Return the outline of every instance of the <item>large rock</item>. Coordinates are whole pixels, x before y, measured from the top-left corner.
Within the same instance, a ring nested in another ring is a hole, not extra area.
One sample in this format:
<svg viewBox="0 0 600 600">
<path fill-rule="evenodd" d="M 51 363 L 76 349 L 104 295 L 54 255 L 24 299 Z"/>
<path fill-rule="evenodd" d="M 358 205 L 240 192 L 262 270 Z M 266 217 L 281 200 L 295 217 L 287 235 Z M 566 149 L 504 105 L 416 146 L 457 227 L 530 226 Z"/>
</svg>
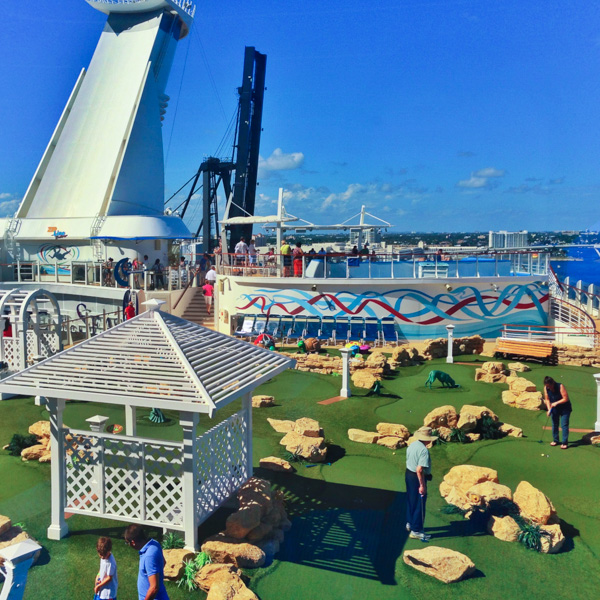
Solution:
<svg viewBox="0 0 600 600">
<path fill-rule="evenodd" d="M 246 537 L 250 531 L 257 527 L 260 523 L 262 514 L 261 505 L 254 503 L 250 503 L 242 507 L 237 511 L 233 513 L 227 518 L 225 531 L 228 536 L 238 539 L 242 539 Z"/>
<path fill-rule="evenodd" d="M 352 381 L 355 386 L 361 388 L 365 389 L 369 389 L 373 387 L 377 381 L 378 381 L 382 378 L 370 371 L 364 370 L 357 370 L 352 376 Z"/>
<path fill-rule="evenodd" d="M 509 363 L 507 368 L 511 371 L 520 372 L 526 372 L 531 371 L 530 367 L 520 362 L 515 362 L 517 363 Z"/>
<path fill-rule="evenodd" d="M 393 349 L 391 360 L 395 367 L 401 367 L 412 366 L 418 364 L 424 360 L 419 354 L 418 350 L 414 347 L 403 347 L 397 347 Z"/>
<path fill-rule="evenodd" d="M 511 392 L 518 396 L 520 394 L 524 392 L 536 392 L 536 388 L 535 384 L 521 377 L 517 377 L 509 382 L 509 388 Z"/>
<path fill-rule="evenodd" d="M 565 542 L 565 538 L 559 524 L 547 524 L 541 529 L 550 535 L 546 536 L 542 536 L 541 543 L 541 553 L 556 553 L 561 549 Z"/>
<path fill-rule="evenodd" d="M 273 525 L 265 522 L 261 522 L 257 527 L 248 533 L 247 537 L 247 541 L 254 543 L 256 543 L 262 540 L 266 537 L 270 535 L 273 530 Z"/>
<path fill-rule="evenodd" d="M 484 506 L 488 506 L 493 503 L 512 500 L 512 493 L 509 487 L 500 484 L 492 481 L 485 481 L 475 485 L 469 489 L 466 493 L 467 498 L 472 505 Z"/>
<path fill-rule="evenodd" d="M 505 365 L 501 362 L 487 361 L 489 362 L 484 362 L 481 366 L 481 370 L 486 373 L 494 374 L 498 374 L 503 373 L 506 369 Z"/>
<path fill-rule="evenodd" d="M 541 409 L 545 406 L 541 392 L 524 392 L 516 396 L 514 407 L 522 409 L 536 411 Z"/>
<path fill-rule="evenodd" d="M 387 358 L 384 354 L 379 351 L 375 351 L 370 354 L 365 362 L 369 368 L 382 369 L 387 372 L 389 369 Z"/>
<path fill-rule="evenodd" d="M 164 549 L 163 553 L 165 561 L 164 573 L 164 577 L 168 579 L 175 580 L 179 579 L 183 575 L 184 567 L 184 560 L 188 560 L 194 558 L 194 552 L 183 549 Z"/>
<path fill-rule="evenodd" d="M 403 555 L 404 562 L 408 565 L 445 583 L 452 583 L 468 577 L 475 572 L 475 566 L 469 557 L 457 551 L 435 546 L 430 546 L 422 549 L 405 551 Z"/>
<path fill-rule="evenodd" d="M 473 432 L 476 428 L 478 424 L 478 420 L 476 416 L 470 413 L 466 412 L 465 414 L 461 413 L 459 419 L 457 426 L 461 430 L 466 433 L 469 432 Z"/>
<path fill-rule="evenodd" d="M 51 434 L 49 421 L 38 421 L 30 426 L 28 430 L 29 434 L 35 435 L 39 438 L 50 438 Z"/>
<path fill-rule="evenodd" d="M 265 553 L 255 545 L 232 538 L 218 533 L 217 535 L 207 539 L 202 545 L 201 550 L 209 554 L 213 562 L 234 564 L 242 568 L 257 568 L 262 566 L 265 561 Z"/>
<path fill-rule="evenodd" d="M 452 428 L 457 426 L 458 420 L 458 416 L 455 408 L 450 405 L 446 405 L 434 409 L 425 416 L 424 421 L 424 425 L 432 428 L 433 429 L 438 429 L 441 427 L 445 427 Z"/>
<path fill-rule="evenodd" d="M 237 496 L 239 503 L 241 509 L 247 506 L 256 505 L 260 506 L 262 516 L 266 515 L 271 509 L 273 505 L 273 500 L 271 490 L 271 484 L 266 480 L 256 477 L 252 477 L 242 485 L 238 491 Z"/>
<path fill-rule="evenodd" d="M 317 438 L 323 435 L 321 428 L 319 424 L 316 420 L 305 417 L 299 419 L 295 421 L 294 431 L 299 434 L 304 436 Z"/>
<path fill-rule="evenodd" d="M 501 396 L 504 404 L 515 407 L 516 403 L 517 395 L 510 391 L 511 390 L 506 390 L 504 391 L 503 391 Z"/>
<path fill-rule="evenodd" d="M 499 428 L 499 430 L 506 435 L 513 437 L 523 437 L 523 432 L 521 428 L 506 423 L 502 423 Z"/>
<path fill-rule="evenodd" d="M 291 473 L 295 472 L 295 468 L 287 461 L 283 459 L 273 456 L 262 458 L 260 460 L 260 467 L 268 469 L 277 472 L 282 472 Z"/>
<path fill-rule="evenodd" d="M 324 445 L 324 437 L 312 437 L 304 436 L 292 431 L 285 435 L 280 442 L 281 445 L 285 446 L 287 451 L 297 455 L 310 462 L 322 462 L 326 459 L 327 449 Z"/>
<path fill-rule="evenodd" d="M 481 420 L 485 416 L 491 417 L 493 421 L 498 422 L 498 417 L 492 410 L 485 406 L 463 405 L 460 411 L 460 416 L 467 414 L 472 414 L 477 420 Z"/>
<path fill-rule="evenodd" d="M 206 565 L 197 572 L 195 579 L 197 586 L 205 592 L 209 591 L 213 584 L 219 581 L 228 581 L 231 577 L 231 575 L 241 576 L 241 572 L 234 564 L 225 564 L 211 563 Z"/>
<path fill-rule="evenodd" d="M 257 596 L 250 590 L 246 586 L 240 576 L 232 573 L 226 578 L 222 576 L 212 584 L 207 596 L 207 600 L 259 600 Z"/>
<path fill-rule="evenodd" d="M 356 442 L 361 443 L 372 444 L 377 442 L 381 436 L 378 432 L 368 432 L 363 430 L 357 429 L 348 429 L 348 436 L 350 440 Z"/>
<path fill-rule="evenodd" d="M 0 536 L 1 536 L 9 530 L 11 529 L 12 525 L 11 519 L 5 516 L 1 515 L 0 516 Z"/>
<path fill-rule="evenodd" d="M 269 407 L 274 406 L 274 397 L 265 395 L 258 395 L 252 397 L 252 406 L 256 408 Z"/>
<path fill-rule="evenodd" d="M 466 494 L 471 488 L 480 483 L 487 481 L 498 483 L 498 476 L 496 471 L 489 468 L 472 465 L 459 465 L 452 468 L 445 476 L 443 480 L 440 484 L 440 493 L 447 503 L 466 509 L 470 508 L 471 504 Z"/>
<path fill-rule="evenodd" d="M 21 453 L 21 457 L 23 461 L 35 460 L 39 460 L 43 455 L 47 453 L 46 444 L 39 444 L 23 449 Z"/>
<path fill-rule="evenodd" d="M 275 431 L 279 433 L 287 433 L 294 430 L 295 422 L 288 420 L 278 420 L 270 418 L 266 418 L 268 422 Z"/>
<path fill-rule="evenodd" d="M 481 381 L 487 383 L 503 383 L 507 381 L 507 376 L 503 373 L 491 373 L 487 372 L 482 369 L 476 369 L 475 374 L 475 381 Z"/>
<path fill-rule="evenodd" d="M 522 516 L 527 519 L 541 525 L 545 525 L 550 521 L 556 520 L 556 512 L 554 507 L 550 500 L 539 490 L 526 481 L 521 481 L 514 492 L 513 501 L 518 507 Z"/>
<path fill-rule="evenodd" d="M 518 540 L 518 536 L 520 531 L 520 527 L 512 517 L 508 516 L 501 517 L 497 516 L 492 516 L 488 523 L 488 532 L 501 541 L 514 542 Z"/>
<path fill-rule="evenodd" d="M 410 433 L 408 429 L 402 424 L 385 423 L 380 423 L 375 427 L 378 433 L 384 436 L 394 436 L 399 437 L 405 440 L 410 437 Z"/>
<path fill-rule="evenodd" d="M 407 445 L 405 440 L 396 436 L 383 436 L 376 441 L 377 445 L 383 446 L 392 449 L 396 449 L 401 448 Z"/>
</svg>

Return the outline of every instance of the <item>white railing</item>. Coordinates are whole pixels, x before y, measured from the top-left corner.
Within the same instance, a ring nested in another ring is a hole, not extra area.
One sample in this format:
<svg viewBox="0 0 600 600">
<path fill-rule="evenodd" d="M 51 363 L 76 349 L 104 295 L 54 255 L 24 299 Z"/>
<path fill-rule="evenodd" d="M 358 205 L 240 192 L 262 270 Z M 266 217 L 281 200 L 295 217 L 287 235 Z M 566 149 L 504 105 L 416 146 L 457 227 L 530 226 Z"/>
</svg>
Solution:
<svg viewBox="0 0 600 600">
<path fill-rule="evenodd" d="M 195 16 L 196 8 L 193 2 L 186 0 L 166 0 L 168 3 L 176 5 L 193 18 Z M 95 2 L 101 4 L 118 5 L 137 4 L 147 2 L 147 0 L 92 0 Z"/>
<path fill-rule="evenodd" d="M 553 327 L 537 326 L 527 326 L 505 325 L 502 331 L 502 339 L 523 341 L 530 342 L 538 342 L 553 343 L 555 340 L 555 331 Z"/>
</svg>

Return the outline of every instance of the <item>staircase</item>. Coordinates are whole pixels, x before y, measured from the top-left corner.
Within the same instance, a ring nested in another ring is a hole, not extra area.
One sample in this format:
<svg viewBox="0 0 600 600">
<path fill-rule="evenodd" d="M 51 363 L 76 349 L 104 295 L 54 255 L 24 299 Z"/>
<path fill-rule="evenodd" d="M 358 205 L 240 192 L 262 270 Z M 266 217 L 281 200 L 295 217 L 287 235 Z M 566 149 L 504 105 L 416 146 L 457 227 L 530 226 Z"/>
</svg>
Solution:
<svg viewBox="0 0 600 600">
<path fill-rule="evenodd" d="M 205 301 L 201 288 L 188 288 L 185 292 L 177 307 L 174 311 L 174 314 L 192 322 L 203 326 L 214 331 L 214 314 L 211 308 L 211 316 L 209 317 L 206 310 Z"/>
</svg>

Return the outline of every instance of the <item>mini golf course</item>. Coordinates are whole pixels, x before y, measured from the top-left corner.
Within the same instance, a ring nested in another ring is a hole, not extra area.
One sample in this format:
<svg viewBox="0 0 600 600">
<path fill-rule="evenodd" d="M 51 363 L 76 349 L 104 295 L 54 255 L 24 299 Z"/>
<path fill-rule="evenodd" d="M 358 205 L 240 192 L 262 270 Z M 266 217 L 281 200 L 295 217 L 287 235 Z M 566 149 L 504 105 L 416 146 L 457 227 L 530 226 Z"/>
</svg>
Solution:
<svg viewBox="0 0 600 600">
<path fill-rule="evenodd" d="M 266 418 L 294 420 L 305 416 L 319 420 L 329 444 L 330 464 L 308 468 L 298 463 L 296 474 L 278 474 L 255 467 L 255 474 L 270 480 L 287 494 L 287 509 L 294 524 L 273 564 L 250 572 L 250 586 L 262 600 L 326 598 L 330 600 L 375 598 L 380 599 L 464 598 L 492 599 L 522 597 L 590 598 L 600 589 L 600 481 L 600 448 L 578 443 L 583 433 L 571 433 L 571 449 L 550 448 L 551 432 L 544 431 L 545 445 L 538 444 L 547 414 L 512 408 L 501 403 L 501 393 L 507 385 L 474 382 L 475 363 L 484 357 L 469 357 L 474 364 L 449 364 L 437 359 L 421 366 L 404 368 L 385 380 L 381 395 L 365 397 L 366 390 L 356 389 L 352 398 L 326 405 L 317 403 L 339 395 L 340 377 L 293 371 L 282 374 L 256 392 L 275 396 L 276 407 L 254 409 L 254 464 L 269 454 L 283 457 L 285 450 L 279 443 L 281 436 L 268 425 Z M 426 525 L 432 544 L 460 551 L 470 557 L 478 568 L 474 578 L 448 585 L 413 570 L 401 561 L 404 549 L 424 547 L 420 541 L 409 539 L 405 530 L 404 449 L 393 451 L 381 446 L 355 443 L 347 437 L 349 427 L 373 431 L 378 422 L 402 423 L 413 431 L 422 425 L 425 414 L 444 403 L 459 409 L 464 404 L 486 405 L 503 421 L 522 428 L 525 437 L 461 444 L 449 443 L 432 447 L 433 480 L 429 485 Z M 119 598 L 136 598 L 137 553 L 121 542 L 124 523 L 77 516 L 69 518 L 70 537 L 58 543 L 46 539 L 50 508 L 50 467 L 0 453 L 0 513 L 26 524 L 28 532 L 44 546 L 43 554 L 29 576 L 25 598 L 92 598 L 92 583 L 99 564 L 94 545 L 99 534 L 112 536 L 119 570 Z M 466 463 L 496 468 L 501 483 L 514 488 L 524 479 L 544 492 L 555 506 L 568 542 L 557 555 L 542 555 L 483 533 L 462 516 L 440 512 L 446 504 L 438 492 L 439 483 L 451 467 Z M 574 404 L 570 428 L 591 428 L 595 420 L 596 388 L 591 368 L 530 366 L 532 371 L 524 375 L 541 389 L 545 374 L 565 384 Z M 33 422 L 47 418 L 45 408 L 36 407 L 31 398 L 0 401 L 0 446 L 8 443 L 13 433 L 25 433 Z M 99 411 L 110 418 L 109 423 L 124 423 L 123 412 L 117 408 L 68 402 L 64 420 L 70 427 L 87 428 L 84 420 Z M 180 440 L 180 426 L 166 410 L 167 423 L 155 425 L 140 410 L 138 435 Z M 461 387 L 456 389 L 424 388 L 428 372 L 437 368 L 449 373 Z M 230 511 L 224 508 L 202 526 L 201 539 L 220 530 Z M 167 584 L 171 599 L 204 598 L 203 592 L 188 593 L 173 584 Z M 202 417 L 201 426 L 208 430 L 211 421 Z M 161 531 L 150 531 L 159 539 Z"/>
</svg>

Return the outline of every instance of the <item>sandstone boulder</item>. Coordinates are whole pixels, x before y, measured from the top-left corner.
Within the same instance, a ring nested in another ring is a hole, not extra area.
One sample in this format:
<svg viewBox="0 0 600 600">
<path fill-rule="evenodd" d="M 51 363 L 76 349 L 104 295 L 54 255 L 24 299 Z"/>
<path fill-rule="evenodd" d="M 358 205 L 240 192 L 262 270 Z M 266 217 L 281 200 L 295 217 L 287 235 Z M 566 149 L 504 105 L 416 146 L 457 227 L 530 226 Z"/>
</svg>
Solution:
<svg viewBox="0 0 600 600">
<path fill-rule="evenodd" d="M 501 517 L 497 516 L 492 516 L 488 523 L 488 532 L 501 541 L 514 542 L 518 540 L 518 536 L 520 531 L 520 527 L 512 517 L 508 516 Z"/>
<path fill-rule="evenodd" d="M 547 524 L 542 528 L 548 535 L 542 536 L 541 543 L 541 553 L 556 553 L 561 549 L 565 542 L 565 538 L 559 524 Z"/>
<path fill-rule="evenodd" d="M 397 347 L 393 349 L 391 360 L 394 365 L 402 367 L 411 366 L 418 364 L 424 360 L 419 354 L 418 350 L 414 347 Z"/>
<path fill-rule="evenodd" d="M 392 449 L 397 449 L 406 446 L 406 441 L 402 438 L 394 436 L 383 436 L 376 441 L 377 445 L 383 446 Z"/>
<path fill-rule="evenodd" d="M 441 427 L 445 427 L 452 428 L 457 426 L 458 420 L 458 416 L 455 408 L 450 405 L 444 405 L 433 410 L 424 417 L 424 426 L 427 426 L 433 429 L 438 429 Z"/>
<path fill-rule="evenodd" d="M 521 428 L 506 423 L 502 423 L 499 428 L 499 431 L 509 436 L 514 437 L 523 437 L 523 432 Z"/>
<path fill-rule="evenodd" d="M 556 519 L 556 512 L 550 500 L 539 490 L 526 481 L 521 481 L 514 492 L 513 501 L 518 507 L 522 516 L 529 520 L 545 526 L 548 522 Z"/>
<path fill-rule="evenodd" d="M 475 485 L 469 489 L 466 493 L 467 498 L 472 505 L 485 506 L 499 502 L 512 500 L 512 493 L 509 487 L 500 484 L 492 481 L 485 481 Z"/>
<path fill-rule="evenodd" d="M 410 433 L 408 429 L 403 425 L 399 424 L 387 423 L 380 423 L 375 427 L 378 433 L 384 436 L 394 436 L 399 437 L 405 440 L 410 437 Z"/>
<path fill-rule="evenodd" d="M 250 531 L 257 527 L 260 523 L 262 514 L 261 505 L 254 503 L 244 505 L 237 511 L 233 513 L 227 518 L 225 531 L 226 535 L 238 539 L 242 539 L 246 537 Z"/>
<path fill-rule="evenodd" d="M 502 400 L 504 404 L 511 406 L 516 406 L 516 401 L 517 395 L 513 393 L 509 390 L 506 390 L 502 392 Z"/>
<path fill-rule="evenodd" d="M 536 386 L 532 382 L 525 379 L 521 377 L 517 377 L 509 383 L 509 388 L 511 392 L 518 396 L 520 394 L 524 392 L 536 392 Z"/>
<path fill-rule="evenodd" d="M 363 430 L 357 429 L 348 429 L 348 436 L 350 440 L 355 442 L 362 443 L 371 444 L 376 443 L 379 438 L 383 436 L 376 432 L 368 432 Z"/>
<path fill-rule="evenodd" d="M 212 584 L 207 596 L 207 600 L 260 600 L 252 591 L 248 589 L 239 575 L 231 573 L 226 576 L 224 574 Z"/>
<path fill-rule="evenodd" d="M 267 419 L 268 422 L 275 431 L 279 433 L 287 433 L 293 430 L 295 425 L 295 421 L 285 420 L 279 420 L 268 418 Z"/>
<path fill-rule="evenodd" d="M 42 463 L 50 463 L 51 461 L 51 452 L 47 450 L 47 451 L 44 452 L 39 459 L 39 462 Z"/>
<path fill-rule="evenodd" d="M 47 452 L 45 444 L 39 444 L 23 449 L 21 453 L 21 457 L 23 461 L 34 460 L 38 460 Z"/>
<path fill-rule="evenodd" d="M 355 386 L 359 388 L 368 389 L 372 388 L 381 378 L 370 371 L 364 370 L 357 370 L 352 376 L 352 381 Z"/>
<path fill-rule="evenodd" d="M 35 435 L 39 438 L 50 438 L 51 433 L 50 429 L 50 425 L 49 421 L 38 421 L 30 426 L 28 430 L 29 434 Z"/>
<path fill-rule="evenodd" d="M 266 515 L 272 507 L 273 502 L 270 483 L 266 480 L 256 477 L 252 477 L 242 485 L 238 491 L 237 496 L 239 502 L 240 508 L 255 504 L 261 507 L 261 515 Z"/>
<path fill-rule="evenodd" d="M 295 468 L 287 461 L 283 459 L 274 456 L 271 456 L 260 459 L 260 467 L 268 469 L 277 472 L 282 472 L 291 473 L 295 472 Z"/>
<path fill-rule="evenodd" d="M 440 484 L 440 493 L 447 503 L 457 506 L 464 509 L 468 509 L 471 505 L 466 493 L 477 484 L 487 481 L 498 483 L 498 476 L 496 471 L 489 468 L 472 465 L 459 465 L 452 468 L 445 476 L 443 480 Z"/>
<path fill-rule="evenodd" d="M 256 408 L 269 407 L 274 405 L 274 396 L 258 395 L 252 397 L 252 406 Z"/>
<path fill-rule="evenodd" d="M 460 409 L 460 416 L 467 414 L 473 414 L 477 420 L 481 420 L 485 416 L 491 417 L 493 421 L 498 422 L 498 417 L 492 410 L 485 406 L 465 405 Z"/>
<path fill-rule="evenodd" d="M 478 420 L 476 416 L 470 413 L 466 412 L 465 414 L 461 413 L 457 426 L 460 429 L 464 432 L 471 432 L 475 430 L 478 424 Z"/>
<path fill-rule="evenodd" d="M 202 545 L 201 550 L 208 553 L 213 561 L 219 563 L 231 563 L 236 565 L 241 568 L 257 568 L 262 566 L 265 561 L 265 553 L 255 545 L 232 538 L 226 536 L 222 534 L 217 535 L 207 539 Z"/>
<path fill-rule="evenodd" d="M 164 574 L 165 578 L 173 580 L 179 579 L 183 574 L 184 566 L 184 560 L 188 560 L 194 557 L 194 552 L 183 549 L 164 549 L 163 553 L 165 561 Z"/>
<path fill-rule="evenodd" d="M 0 516 L 0 536 L 1 536 L 9 530 L 11 529 L 12 525 L 11 519 L 5 516 L 1 515 Z"/>
<path fill-rule="evenodd" d="M 467 439 L 471 442 L 475 442 L 480 440 L 481 438 L 481 434 L 479 433 L 467 433 L 466 435 Z"/>
<path fill-rule="evenodd" d="M 589 443 L 593 445 L 600 445 L 600 435 L 593 435 L 589 437 Z"/>
<path fill-rule="evenodd" d="M 451 433 L 451 429 L 447 427 L 437 427 L 437 432 L 440 438 L 447 441 L 450 439 Z"/>
<path fill-rule="evenodd" d="M 299 434 L 304 436 L 317 438 L 323 435 L 321 428 L 319 424 L 316 420 L 304 417 L 299 419 L 295 421 L 294 431 Z"/>
<path fill-rule="evenodd" d="M 482 371 L 486 373 L 495 374 L 503 373 L 506 369 L 505 365 L 501 362 L 487 361 L 489 362 L 484 362 L 481 366 Z"/>
<path fill-rule="evenodd" d="M 514 407 L 522 409 L 536 411 L 542 409 L 545 405 L 543 401 L 542 394 L 539 392 L 524 392 L 516 396 Z"/>
<path fill-rule="evenodd" d="M 373 351 L 367 358 L 365 362 L 368 367 L 378 369 L 389 370 L 389 367 L 386 355 L 385 355 L 380 351 Z"/>
<path fill-rule="evenodd" d="M 273 530 L 273 524 L 265 522 L 261 522 L 257 527 L 248 533 L 247 538 L 248 542 L 256 543 L 262 540 L 266 537 L 270 535 Z"/>
<path fill-rule="evenodd" d="M 209 591 L 213 584 L 220 580 L 224 580 L 227 581 L 231 575 L 241 576 L 241 572 L 234 564 L 225 564 L 211 563 L 206 565 L 196 574 L 195 581 L 199 588 L 206 592 Z"/>
<path fill-rule="evenodd" d="M 480 368 L 475 370 L 475 381 L 481 381 L 487 383 L 502 383 L 506 382 L 507 378 L 504 373 L 491 373 L 487 372 Z"/>
<path fill-rule="evenodd" d="M 467 556 L 459 552 L 445 548 L 434 546 L 416 550 L 408 550 L 404 552 L 403 557 L 405 563 L 410 566 L 445 583 L 452 583 L 468 577 L 475 572 L 475 565 Z"/>
<path fill-rule="evenodd" d="M 327 449 L 324 445 L 324 437 L 310 437 L 301 435 L 292 430 L 281 439 L 280 444 L 286 447 L 287 451 L 298 455 L 309 462 L 322 462 L 326 459 Z"/>
<path fill-rule="evenodd" d="M 514 363 L 509 363 L 507 368 L 511 371 L 520 372 L 526 372 L 531 371 L 530 367 L 520 362 L 516 362 Z"/>
</svg>

